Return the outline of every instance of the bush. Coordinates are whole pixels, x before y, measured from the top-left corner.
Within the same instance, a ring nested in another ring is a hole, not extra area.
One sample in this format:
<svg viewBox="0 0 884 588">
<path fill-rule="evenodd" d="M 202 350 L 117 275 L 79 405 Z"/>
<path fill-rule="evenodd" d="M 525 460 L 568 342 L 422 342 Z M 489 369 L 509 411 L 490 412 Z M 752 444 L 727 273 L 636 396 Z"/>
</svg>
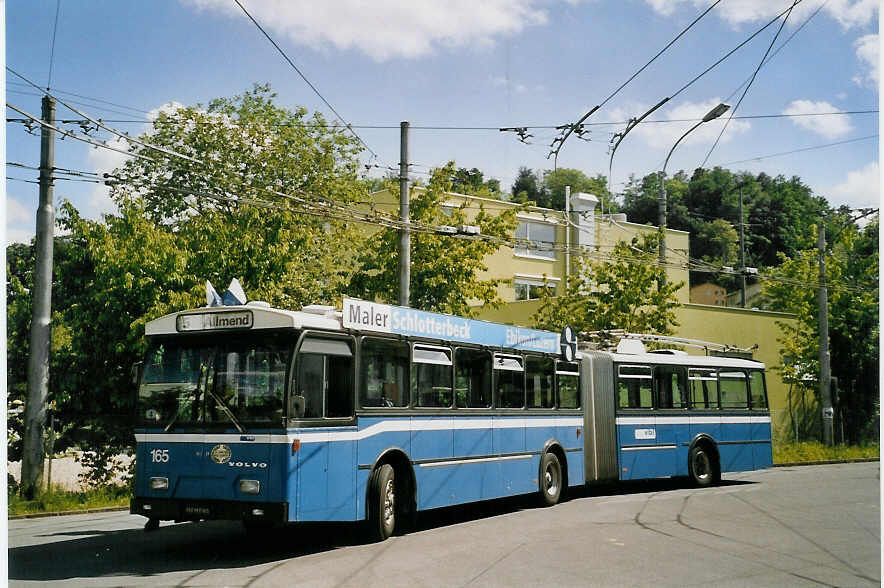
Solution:
<svg viewBox="0 0 884 588">
<path fill-rule="evenodd" d="M 126 506 L 132 494 L 126 486 L 108 486 L 80 492 L 66 491 L 57 486 L 51 490 L 44 492 L 35 500 L 28 501 L 21 498 L 16 494 L 9 496 L 9 504 L 8 515 L 15 515 L 48 512 L 58 512 L 73 511 L 107 507 Z"/>
<path fill-rule="evenodd" d="M 870 444 L 859 446 L 837 445 L 832 447 L 828 447 L 818 442 L 800 442 L 798 443 L 775 443 L 773 449 L 774 463 L 789 463 L 849 460 L 869 458 L 879 458 L 879 444 Z"/>
</svg>

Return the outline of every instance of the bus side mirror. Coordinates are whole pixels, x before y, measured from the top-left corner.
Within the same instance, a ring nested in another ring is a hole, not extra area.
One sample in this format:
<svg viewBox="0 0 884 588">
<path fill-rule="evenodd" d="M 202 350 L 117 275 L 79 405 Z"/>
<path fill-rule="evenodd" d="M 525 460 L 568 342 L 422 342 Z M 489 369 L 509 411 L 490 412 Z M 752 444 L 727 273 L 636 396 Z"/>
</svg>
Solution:
<svg viewBox="0 0 884 588">
<path fill-rule="evenodd" d="M 306 405 L 305 397 L 301 395 L 293 395 L 291 403 L 292 413 L 293 418 L 302 418 L 305 413 L 305 403 Z"/>
<path fill-rule="evenodd" d="M 130 371 L 130 375 L 131 381 L 133 385 L 137 385 L 139 378 L 140 370 L 143 364 L 144 363 L 140 361 L 133 364 Z"/>
</svg>

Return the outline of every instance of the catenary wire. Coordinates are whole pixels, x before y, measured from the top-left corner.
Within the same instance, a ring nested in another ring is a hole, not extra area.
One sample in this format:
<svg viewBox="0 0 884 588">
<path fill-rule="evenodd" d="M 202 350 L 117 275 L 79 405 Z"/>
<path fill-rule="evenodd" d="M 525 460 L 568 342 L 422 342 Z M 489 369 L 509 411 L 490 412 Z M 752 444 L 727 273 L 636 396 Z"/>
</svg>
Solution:
<svg viewBox="0 0 884 588">
<path fill-rule="evenodd" d="M 348 124 L 346 121 L 310 81 L 275 41 L 248 11 L 239 0 L 233 0 L 245 14 L 277 50 L 288 63 L 298 74 L 302 79 L 322 101 L 342 122 L 348 129 L 353 136 L 376 158 L 379 157 Z"/>
<path fill-rule="evenodd" d="M 756 37 L 793 8 L 794 4 L 780 13 L 756 31 L 746 39 L 711 65 L 680 88 L 676 92 L 669 97 L 673 99 L 691 86 L 717 66 Z M 801 1 L 797 0 L 796 4 Z"/>
<path fill-rule="evenodd" d="M 743 101 L 756 78 L 758 73 L 765 62 L 782 30 L 789 18 L 794 8 L 801 0 L 794 0 L 789 10 L 784 17 L 778 29 L 761 60 L 758 64 L 737 103 L 730 112 L 728 117 L 719 134 L 703 161 L 700 167 L 704 167 L 709 158 L 716 148 L 729 125 L 734 115 L 738 110 Z"/>
<path fill-rule="evenodd" d="M 820 149 L 872 139 L 879 137 L 879 133 L 867 136 L 819 145 L 802 148 L 756 157 L 719 164 L 721 166 L 726 166 L 755 161 L 797 153 Z"/>
<path fill-rule="evenodd" d="M 747 115 L 734 116 L 734 120 L 745 120 L 834 116 L 842 116 L 872 114 L 879 114 L 879 109 L 802 113 L 785 114 L 787 113 Z M 500 126 L 478 126 L 410 125 L 409 130 L 468 131 L 499 131 Z M 174 120 L 163 121 L 148 119 L 119 119 L 101 118 L 102 122 L 120 124 L 177 124 Z M 305 122 L 303 123 L 282 123 L 266 125 L 305 128 L 335 128 L 335 123 L 319 123 Z M 663 124 L 696 122 L 703 118 L 649 119 L 643 120 L 638 124 Z M 348 125 L 355 129 L 363 129 L 384 130 L 399 129 L 401 125 L 378 125 L 366 124 L 360 125 Z M 612 121 L 584 123 L 580 126 L 615 126 L 627 124 L 631 121 Z M 528 129 L 555 129 L 559 126 L 549 125 L 518 125 Z M 63 119 L 56 122 L 76 124 L 89 121 L 84 119 Z M 34 92 L 23 92 L 8 90 L 8 92 L 16 92 L 37 97 L 43 94 Z M 23 119 L 13 118 L 6 118 L 7 122 L 22 122 Z M 216 124 L 212 121 L 195 121 L 195 124 Z M 84 105 L 86 104 L 69 100 L 70 103 Z"/>
<path fill-rule="evenodd" d="M 763 63 L 765 65 L 773 59 L 783 48 L 786 45 L 828 4 L 830 0 L 826 0 L 816 8 L 811 15 L 796 28 L 784 42 L 777 47 Z M 750 82 L 753 76 L 751 74 L 748 78 L 730 94 L 724 101 L 725 103 L 729 103 L 732 99 L 746 84 Z"/>
<path fill-rule="evenodd" d="M 577 121 L 574 125 L 570 125 L 565 133 L 554 149 L 556 160 L 559 152 L 567 139 L 572 133 L 575 128 L 579 126 L 590 116 L 596 111 L 602 107 L 621 91 L 628 84 L 647 68 L 698 22 L 716 6 L 720 3 L 721 0 L 717 0 L 698 16 L 661 50 L 652 58 L 598 105 L 592 108 Z"/>
<path fill-rule="evenodd" d="M 53 70 L 54 59 L 56 39 L 60 9 L 60 0 L 56 0 L 56 8 L 52 36 L 50 44 L 50 50 L 48 74 L 47 85 L 47 89 L 51 87 L 51 82 Z"/>
<path fill-rule="evenodd" d="M 155 146 L 135 138 L 130 137 L 129 135 L 105 124 L 99 120 L 90 117 L 84 113 L 61 100 L 48 91 L 44 90 L 45 95 L 56 100 L 70 110 L 83 117 L 91 123 L 131 143 L 137 144 L 165 155 L 184 159 L 192 163 L 204 164 L 204 162 L 186 155 L 161 147 Z M 24 81 L 30 83 L 39 89 L 35 84 L 23 76 L 7 66 L 6 69 Z"/>
</svg>

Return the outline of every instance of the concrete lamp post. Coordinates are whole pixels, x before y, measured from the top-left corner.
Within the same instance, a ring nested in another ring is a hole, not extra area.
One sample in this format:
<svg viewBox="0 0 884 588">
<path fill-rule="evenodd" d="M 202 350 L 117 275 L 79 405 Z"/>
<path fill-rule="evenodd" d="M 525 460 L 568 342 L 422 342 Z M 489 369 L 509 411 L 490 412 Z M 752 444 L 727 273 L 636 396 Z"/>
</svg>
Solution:
<svg viewBox="0 0 884 588">
<path fill-rule="evenodd" d="M 665 232 L 667 212 L 666 209 L 666 196 L 664 183 L 666 170 L 670 157 L 679 143 L 689 134 L 702 124 L 718 118 L 728 110 L 730 106 L 724 103 L 720 103 L 706 114 L 703 118 L 684 133 L 675 143 L 669 152 L 665 161 L 659 177 L 660 183 L 658 207 L 658 223 L 661 229 L 661 235 L 659 255 L 660 263 L 661 267 L 665 267 Z"/>
</svg>

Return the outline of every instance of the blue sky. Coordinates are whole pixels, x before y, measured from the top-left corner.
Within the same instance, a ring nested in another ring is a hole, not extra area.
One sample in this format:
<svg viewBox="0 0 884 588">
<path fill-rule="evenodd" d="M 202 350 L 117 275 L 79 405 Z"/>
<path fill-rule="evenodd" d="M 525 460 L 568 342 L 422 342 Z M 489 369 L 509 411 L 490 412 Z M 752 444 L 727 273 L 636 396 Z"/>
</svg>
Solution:
<svg viewBox="0 0 884 588">
<path fill-rule="evenodd" d="M 551 169 L 550 144 L 557 134 L 554 126 L 575 121 L 606 98 L 702 12 L 714 0 L 324 0 L 240 0 L 378 157 L 364 156 L 376 175 L 399 162 L 399 121 L 413 124 L 409 149 L 415 178 L 451 159 L 466 167 L 477 167 L 509 189 L 520 166 Z M 169 103 L 193 104 L 239 93 L 257 83 L 270 82 L 284 107 L 301 106 L 334 116 L 231 0 L 76 1 L 14 0 L 6 4 L 6 65 L 93 116 L 108 120 L 145 121 L 149 112 Z M 792 11 L 774 49 L 802 27 L 759 72 L 736 116 L 751 116 L 877 110 L 879 103 L 878 0 L 804 0 Z M 879 201 L 878 137 L 879 116 L 870 114 L 734 119 L 706 164 L 789 177 L 796 175 L 834 205 L 877 206 Z M 561 150 L 557 165 L 607 175 L 610 135 L 623 130 L 625 122 L 673 93 L 791 4 L 791 0 L 723 0 L 676 43 L 586 122 L 595 123 L 588 142 L 572 135 Z M 649 118 L 655 120 L 698 118 L 723 99 L 734 105 L 777 31 L 777 22 Z M 633 174 L 640 176 L 659 169 L 675 141 L 693 122 L 646 123 L 633 130 L 617 150 L 612 173 L 615 191 Z M 37 185 L 9 179 L 6 183 L 7 242 L 26 240 L 34 234 Z M 67 139 L 56 145 L 56 167 L 88 172 L 108 172 L 123 160 L 119 154 Z M 724 123 L 714 122 L 699 127 L 674 153 L 667 171 L 692 170 L 702 163 Z M 87 182 L 57 181 L 55 200 L 69 199 L 89 218 L 114 209 L 102 188 Z M 38 166 L 40 136 L 28 134 L 21 123 L 6 123 L 7 162 Z M 40 113 L 40 97 L 7 72 L 6 101 L 35 115 Z M 532 127 L 528 146 L 498 127 Z M 6 165 L 7 177 L 34 180 L 38 172 Z M 136 134 L 147 128 L 140 122 L 112 122 L 113 126 Z M 59 12 L 50 80 L 50 50 L 57 5 Z M 773 157 L 755 158 L 833 143 L 842 144 Z M 59 105 L 57 118 L 79 118 Z M 99 141 L 113 138 L 109 134 L 92 133 Z M 491 127 L 465 131 L 454 127 Z"/>
</svg>

